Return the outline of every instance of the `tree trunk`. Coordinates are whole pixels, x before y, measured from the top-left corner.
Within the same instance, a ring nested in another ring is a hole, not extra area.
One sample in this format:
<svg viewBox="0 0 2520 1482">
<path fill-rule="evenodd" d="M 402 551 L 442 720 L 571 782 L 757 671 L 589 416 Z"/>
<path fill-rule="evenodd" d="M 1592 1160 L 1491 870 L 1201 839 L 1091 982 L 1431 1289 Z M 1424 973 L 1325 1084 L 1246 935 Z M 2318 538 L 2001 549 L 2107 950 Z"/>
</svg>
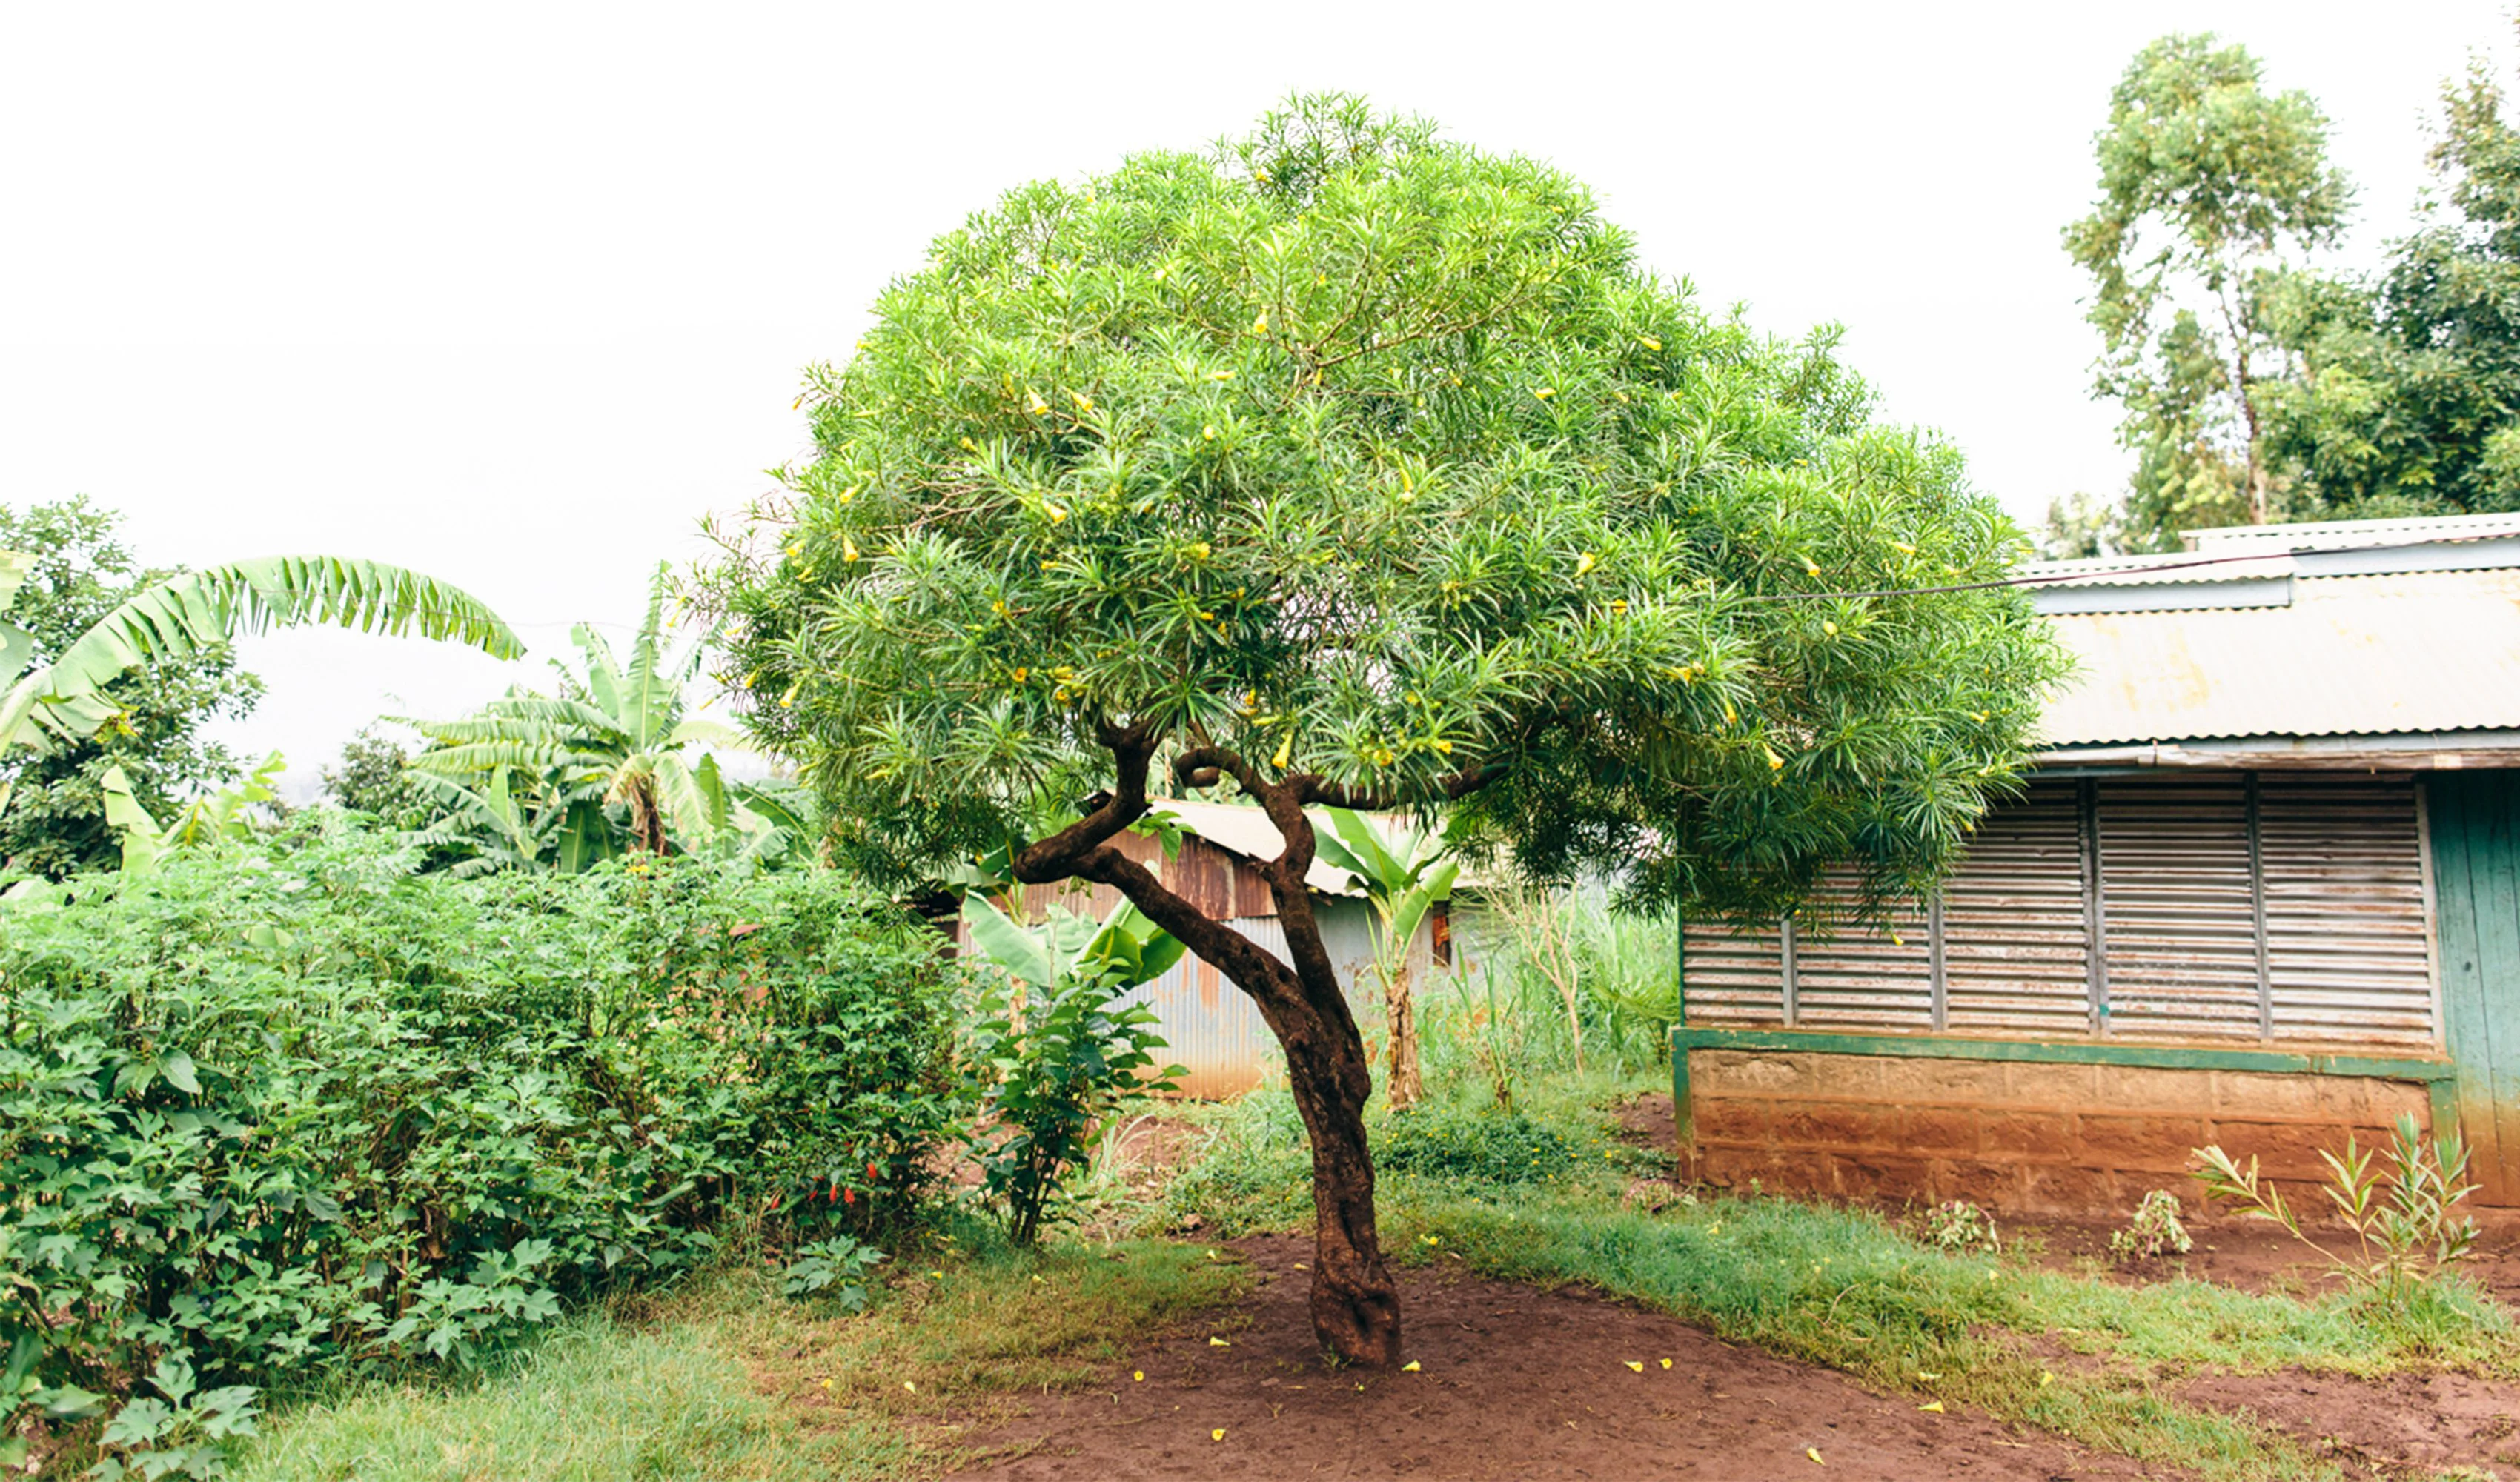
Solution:
<svg viewBox="0 0 2520 1482">
<path fill-rule="evenodd" d="M 1311 1142 L 1317 1227 L 1310 1310 L 1320 1342 L 1344 1363 L 1387 1369 L 1403 1362 L 1396 1285 L 1383 1260 L 1375 1228 L 1373 1170 L 1362 1113 L 1372 1091 L 1371 1065 L 1357 1023 L 1325 947 L 1303 879 L 1315 850 L 1314 833 L 1301 809 L 1317 779 L 1298 773 L 1273 785 L 1230 756 L 1245 791 L 1260 800 L 1287 846 L 1280 858 L 1257 867 L 1273 888 L 1291 962 L 1281 959 L 1199 909 L 1106 841 L 1147 813 L 1146 777 L 1154 742 L 1147 727 L 1105 724 L 1100 734 L 1118 763 L 1117 788 L 1089 800 L 1088 817 L 1020 852 L 1013 861 L 1015 878 L 1030 884 L 1076 876 L 1110 885 L 1251 998 L 1286 1055 L 1289 1086 Z M 1202 749 L 1175 760 L 1176 773 L 1194 783 L 1211 753 Z"/>
<path fill-rule="evenodd" d="M 1405 956 L 1396 968 L 1384 975 L 1387 1024 L 1390 1032 L 1389 1070 L 1384 1089 L 1388 1105 L 1396 1110 L 1413 1104 L 1422 1097 L 1418 1038 L 1414 1018 L 1413 982 Z"/>
</svg>

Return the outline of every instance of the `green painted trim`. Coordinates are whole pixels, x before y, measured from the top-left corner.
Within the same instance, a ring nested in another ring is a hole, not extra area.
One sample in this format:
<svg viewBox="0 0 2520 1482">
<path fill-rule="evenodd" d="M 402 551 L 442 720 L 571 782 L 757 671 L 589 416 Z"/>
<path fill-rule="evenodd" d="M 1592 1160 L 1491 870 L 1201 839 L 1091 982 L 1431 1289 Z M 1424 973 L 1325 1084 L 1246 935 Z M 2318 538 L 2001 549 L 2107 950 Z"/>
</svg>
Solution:
<svg viewBox="0 0 2520 1482">
<path fill-rule="evenodd" d="M 2457 1073 L 2450 1060 L 2093 1041 L 2054 1042 L 1983 1039 L 1948 1036 L 1677 1026 L 1670 1032 L 1675 1064 L 1684 1064 L 1688 1049 L 1723 1049 L 2048 1063 L 2106 1064 L 2138 1067 L 2343 1075 L 2430 1083 L 2450 1082 Z M 1685 1089 L 1686 1069 L 1679 1073 Z"/>
</svg>

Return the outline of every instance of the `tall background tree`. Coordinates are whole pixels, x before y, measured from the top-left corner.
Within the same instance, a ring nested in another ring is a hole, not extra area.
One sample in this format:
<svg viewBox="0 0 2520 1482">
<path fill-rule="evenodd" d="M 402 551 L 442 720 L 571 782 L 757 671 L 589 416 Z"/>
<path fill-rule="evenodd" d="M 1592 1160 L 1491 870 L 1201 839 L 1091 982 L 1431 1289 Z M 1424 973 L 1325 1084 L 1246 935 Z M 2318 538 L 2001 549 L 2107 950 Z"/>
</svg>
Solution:
<svg viewBox="0 0 2520 1482">
<path fill-rule="evenodd" d="M 0 755 L 0 772 L 12 785 L 0 820 L 0 859 L 22 870 L 56 877 L 81 870 L 114 868 L 120 859 L 120 843 L 106 815 L 105 777 L 118 766 L 137 803 L 160 818 L 172 815 L 178 800 L 240 776 L 237 756 L 202 734 L 209 722 L 248 715 L 263 692 L 260 680 L 238 667 L 233 648 L 221 642 L 188 652 L 151 657 L 109 682 L 102 692 L 116 713 L 113 723 L 78 741 L 54 746 L 40 755 L 20 747 Z M 121 603 L 178 570 L 144 566 L 122 538 L 121 516 L 81 497 L 0 511 L 0 549 L 33 557 L 23 585 L 1 612 L 32 637 L 31 659 L 49 663 Z"/>
<path fill-rule="evenodd" d="M 2444 114 L 2429 158 L 2441 187 L 2427 199 L 2418 231 L 2391 246 L 2384 268 L 2368 277 L 2299 275 L 2272 301 L 2270 318 L 2300 358 L 2300 373 L 2269 395 L 2269 454 L 2297 469 L 2304 518 L 2495 512 L 2520 508 L 2520 135 L 2503 116 L 2505 94 L 2481 60 L 2444 86 Z"/>
<path fill-rule="evenodd" d="M 926 267 L 891 285 L 855 358 L 809 377 L 815 447 L 713 575 L 752 727 L 825 794 L 839 853 L 896 884 L 938 879 L 1009 843 L 1018 879 L 1107 883 L 1248 994 L 1280 1042 L 1312 1149 L 1318 1242 L 1310 1312 L 1324 1344 L 1352 1362 L 1394 1364 L 1402 1355 L 1397 1294 L 1378 1248 L 1364 1111 L 1372 1071 L 1302 880 L 1318 847 L 1307 805 L 1441 811 L 1543 878 L 1615 874 L 1632 901 L 1768 917 L 1804 897 L 1824 862 L 1855 861 L 1877 894 L 1923 888 L 1947 866 L 1991 794 L 2011 786 L 2055 651 L 2016 593 L 1967 589 L 2008 571 L 2024 542 L 1946 446 L 1869 422 L 1868 392 L 1819 339 L 1780 344 L 1647 274 L 1579 184 L 1536 160 L 1480 152 L 1336 97 L 1303 100 L 1214 154 L 1146 154 L 1087 183 L 1026 185 L 936 243 Z M 1205 915 L 1112 844 L 1168 789 L 1214 789 L 1260 804 L 1284 843 L 1263 864 L 1288 946 L 1282 958 Z"/>
<path fill-rule="evenodd" d="M 2138 456 L 2131 488 L 2121 506 L 2061 507 L 2051 519 L 2050 547 L 2174 548 L 2179 530 L 2204 525 L 2265 521 L 2280 511 L 2266 446 L 2263 386 L 2289 371 L 2290 353 L 2271 320 L 2269 298 L 2310 253 L 2333 244 L 2345 224 L 2353 194 L 2345 177 L 2326 158 L 2327 120 L 2306 92 L 2267 92 L 2260 63 L 2243 48 L 2204 35 L 2168 35 L 2138 52 L 2112 94 L 2108 123 L 2095 139 L 2100 190 L 2091 214 L 2064 230 L 2066 250 L 2093 279 L 2088 316 L 2102 337 L 2095 390 L 2125 406 L 2119 440 Z"/>
</svg>

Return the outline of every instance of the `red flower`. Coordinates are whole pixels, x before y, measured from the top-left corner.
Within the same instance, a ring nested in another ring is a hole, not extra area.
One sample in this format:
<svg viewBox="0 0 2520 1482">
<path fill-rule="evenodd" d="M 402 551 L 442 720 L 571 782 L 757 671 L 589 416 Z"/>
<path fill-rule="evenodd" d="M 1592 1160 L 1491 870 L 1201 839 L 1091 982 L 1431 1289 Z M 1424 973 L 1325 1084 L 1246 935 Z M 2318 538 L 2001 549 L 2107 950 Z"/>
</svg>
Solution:
<svg viewBox="0 0 2520 1482">
<path fill-rule="evenodd" d="M 854 1205 L 856 1194 L 854 1190 L 844 1190 L 843 1198 L 846 1203 Z"/>
</svg>

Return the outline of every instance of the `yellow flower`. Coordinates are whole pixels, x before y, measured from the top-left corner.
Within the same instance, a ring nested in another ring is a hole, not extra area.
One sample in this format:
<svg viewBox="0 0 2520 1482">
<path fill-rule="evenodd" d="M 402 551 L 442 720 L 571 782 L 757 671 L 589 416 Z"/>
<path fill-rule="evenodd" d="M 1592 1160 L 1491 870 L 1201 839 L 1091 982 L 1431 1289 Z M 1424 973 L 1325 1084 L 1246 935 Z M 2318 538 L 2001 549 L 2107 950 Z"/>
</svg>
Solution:
<svg viewBox="0 0 2520 1482">
<path fill-rule="evenodd" d="M 791 543 L 787 548 L 787 554 L 791 557 L 800 556 L 802 550 L 801 543 Z"/>
<path fill-rule="evenodd" d="M 1029 671 L 1027 667 L 1018 666 L 1012 671 L 1012 679 L 1014 684 L 1021 685 L 1027 681 Z"/>
<path fill-rule="evenodd" d="M 1292 733 L 1288 732 L 1272 759 L 1272 766 L 1282 772 L 1289 767 L 1291 756 Z"/>
<path fill-rule="evenodd" d="M 1265 336 L 1269 333 L 1269 324 L 1265 312 L 1256 318 L 1252 326 L 1251 331 L 1254 335 Z"/>
<path fill-rule="evenodd" d="M 1821 574 L 1819 566 L 1812 559 L 1806 556 L 1802 561 L 1808 575 L 1816 577 Z"/>
<path fill-rule="evenodd" d="M 1916 555 L 1916 548 L 1906 543 L 1894 541 L 1890 543 L 1894 549 L 1911 556 Z"/>
<path fill-rule="evenodd" d="M 1659 351 L 1662 347 L 1661 341 L 1655 337 L 1640 335 L 1638 338 L 1639 343 L 1648 350 Z"/>
<path fill-rule="evenodd" d="M 854 545 L 853 540 L 843 534 L 843 558 L 844 563 L 852 563 L 860 560 L 860 552 Z"/>
<path fill-rule="evenodd" d="M 795 682 L 791 684 L 782 697 L 780 703 L 783 708 L 791 707 L 794 699 L 801 686 L 801 678 Z"/>
<path fill-rule="evenodd" d="M 1624 599 L 1614 599 L 1609 606 L 1610 610 L 1615 614 L 1624 614 L 1628 609 L 1628 602 Z"/>
<path fill-rule="evenodd" d="M 1642 1373 L 1644 1370 L 1644 1365 L 1640 1361 L 1626 1361 L 1626 1367 L 1635 1372 Z"/>
<path fill-rule="evenodd" d="M 1219 1336 L 1211 1336 L 1208 1340 L 1209 1346 L 1222 1348 L 1232 1346 L 1229 1341 Z"/>
<path fill-rule="evenodd" d="M 1727 723 L 1731 724 L 1737 721 L 1737 714 L 1732 702 L 1728 699 L 1724 704 L 1724 716 Z"/>
<path fill-rule="evenodd" d="M 1214 1442 L 1222 1442 L 1227 1432 L 1222 1428 L 1216 1428 L 1211 1431 L 1211 1437 Z"/>
<path fill-rule="evenodd" d="M 1824 634 L 1835 637 L 1838 631 L 1837 625 L 1832 620 L 1823 620 L 1822 626 Z"/>
<path fill-rule="evenodd" d="M 1080 413 L 1089 413 L 1094 409 L 1094 404 L 1091 398 L 1080 392 L 1071 390 L 1070 394 Z"/>
<path fill-rule="evenodd" d="M 1579 578 L 1588 574 L 1597 565 L 1597 558 L 1594 552 L 1587 551 L 1580 554 L 1575 573 Z"/>
<path fill-rule="evenodd" d="M 1946 1414 L 1944 1405 L 1938 1400 L 1917 1407 L 1920 1412 L 1936 1414 Z"/>
<path fill-rule="evenodd" d="M 904 1380 L 902 1385 L 903 1389 L 907 1392 L 915 1394 L 918 1390 L 915 1381 Z"/>
<path fill-rule="evenodd" d="M 1806 1455 L 1816 1464 L 1825 1465 L 1821 1453 L 1817 1448 L 1807 1448 Z"/>
<path fill-rule="evenodd" d="M 1440 1239 L 1438 1235 L 1429 1235 L 1422 1237 L 1424 1243 L 1430 1246 L 1439 1245 Z"/>
<path fill-rule="evenodd" d="M 1213 425 L 1206 425 L 1202 430 L 1203 439 L 1214 440 L 1219 434 L 1217 427 Z"/>
<path fill-rule="evenodd" d="M 1049 405 L 1037 392 L 1027 389 L 1026 411 L 1035 416 L 1045 415 L 1050 409 Z"/>
<path fill-rule="evenodd" d="M 1939 1381 L 1942 1377 L 1941 1373 L 1920 1371 L 1915 1375 L 1919 1381 L 1928 1382 Z"/>
<path fill-rule="evenodd" d="M 1780 772 L 1784 764 L 1783 759 L 1773 748 L 1763 743 L 1763 748 L 1772 772 Z"/>
<path fill-rule="evenodd" d="M 1450 755 L 1453 749 L 1453 743 L 1448 740 L 1438 739 L 1432 743 L 1434 748 L 1439 754 Z"/>
<path fill-rule="evenodd" d="M 1556 394 L 1554 388 L 1543 387 L 1535 390 L 1534 394 L 1537 399 L 1546 400 Z"/>
<path fill-rule="evenodd" d="M 1317 271 L 1314 281 L 1314 286 L 1322 286 L 1326 284 L 1327 278 L 1325 272 Z"/>
<path fill-rule="evenodd" d="M 959 446 L 966 450 L 975 454 L 980 451 L 975 443 L 968 435 L 958 439 Z"/>
<path fill-rule="evenodd" d="M 1145 1378 L 1144 1370 L 1133 1370 L 1133 1382 L 1143 1382 Z"/>
<path fill-rule="evenodd" d="M 1659 1361 L 1661 1369 L 1667 1370 L 1673 1368 L 1673 1360 L 1668 1358 L 1664 1358 Z"/>
<path fill-rule="evenodd" d="M 1235 378 L 1236 373 L 1230 370 L 1219 370 L 1208 373 L 1208 379 L 1213 382 L 1229 382 Z"/>
<path fill-rule="evenodd" d="M 1060 506 L 1053 502 L 1045 501 L 1044 508 L 1046 513 L 1052 523 L 1057 524 L 1064 521 L 1068 516 L 1067 512 Z"/>
<path fill-rule="evenodd" d="M 1192 561 L 1204 562 L 1212 557 L 1212 547 L 1207 541 L 1192 542 L 1187 549 L 1187 553 Z"/>
</svg>

